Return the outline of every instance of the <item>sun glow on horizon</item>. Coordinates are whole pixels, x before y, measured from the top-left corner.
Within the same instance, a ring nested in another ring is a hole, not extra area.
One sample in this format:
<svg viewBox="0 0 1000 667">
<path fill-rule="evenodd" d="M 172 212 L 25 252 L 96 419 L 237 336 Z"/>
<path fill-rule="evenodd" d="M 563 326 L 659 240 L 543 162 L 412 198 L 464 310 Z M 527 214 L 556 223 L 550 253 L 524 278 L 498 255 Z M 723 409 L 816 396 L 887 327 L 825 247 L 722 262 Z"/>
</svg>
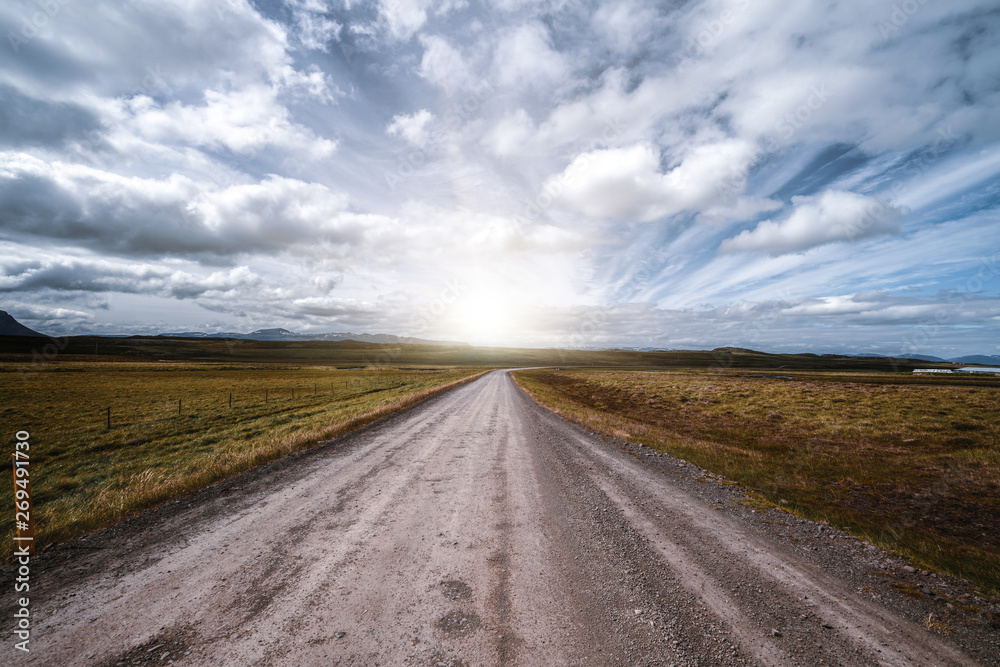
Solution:
<svg viewBox="0 0 1000 667">
<path fill-rule="evenodd" d="M 453 284 L 457 287 L 452 301 L 445 306 L 433 328 L 450 339 L 480 346 L 515 346 L 528 342 L 534 332 L 533 314 L 543 301 L 552 300 L 558 281 L 547 277 L 536 266 L 519 266 L 516 271 L 509 266 L 488 265 L 468 267 Z"/>
<path fill-rule="evenodd" d="M 501 345 L 512 337 L 516 337 L 517 330 L 522 322 L 517 301 L 510 293 L 495 286 L 479 284 L 472 287 L 455 301 L 449 323 L 457 336 L 464 342 L 479 345 Z"/>
</svg>

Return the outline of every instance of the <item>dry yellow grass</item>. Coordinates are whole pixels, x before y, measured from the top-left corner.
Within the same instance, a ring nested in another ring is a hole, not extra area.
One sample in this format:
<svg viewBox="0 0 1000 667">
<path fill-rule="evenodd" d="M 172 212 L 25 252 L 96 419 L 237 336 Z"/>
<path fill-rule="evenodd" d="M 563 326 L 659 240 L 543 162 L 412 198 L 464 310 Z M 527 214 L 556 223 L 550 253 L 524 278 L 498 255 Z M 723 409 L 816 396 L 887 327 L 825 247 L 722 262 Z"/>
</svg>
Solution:
<svg viewBox="0 0 1000 667">
<path fill-rule="evenodd" d="M 925 626 L 928 630 L 932 630 L 940 632 L 946 635 L 950 635 L 954 630 L 944 622 L 935 618 L 933 613 L 930 613 L 925 621 Z"/>
<path fill-rule="evenodd" d="M 130 513 L 361 426 L 426 397 L 445 386 L 471 378 L 480 371 L 473 369 L 344 369 L 184 363 L 101 363 L 55 362 L 28 376 L 18 372 L 15 364 L 0 364 L 0 395 L 4 396 L 0 424 L 12 446 L 15 431 L 29 431 L 32 489 L 38 546 L 65 540 L 122 519 Z M 13 483 L 0 484 L 0 505 L 13 507 Z M 6 561 L 12 552 L 11 528 L 6 525 L 0 555 Z M 113 426 L 106 428 L 106 410 L 110 406 Z M 10 458 L 4 465 L 10 480 Z"/>
</svg>

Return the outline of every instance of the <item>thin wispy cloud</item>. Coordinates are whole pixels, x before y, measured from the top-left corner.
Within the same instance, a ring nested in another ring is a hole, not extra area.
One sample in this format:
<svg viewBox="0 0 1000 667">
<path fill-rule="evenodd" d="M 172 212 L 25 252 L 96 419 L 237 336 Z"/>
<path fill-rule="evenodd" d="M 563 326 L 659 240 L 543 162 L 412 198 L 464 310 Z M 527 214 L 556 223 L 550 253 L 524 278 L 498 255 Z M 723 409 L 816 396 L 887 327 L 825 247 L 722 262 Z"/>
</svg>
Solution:
<svg viewBox="0 0 1000 667">
<path fill-rule="evenodd" d="M 497 344 L 692 347 L 734 344 L 759 348 L 931 354 L 996 353 L 1000 330 L 1000 128 L 995 121 L 1000 105 L 1000 13 L 991 2 L 923 3 L 901 14 L 897 2 L 836 2 L 821 7 L 764 0 L 586 2 L 269 0 L 49 3 L 14 0 L 0 12 L 0 291 L 3 307 L 34 328 L 56 333 L 186 330 L 236 331 L 271 325 L 302 331 L 365 330 Z"/>
</svg>

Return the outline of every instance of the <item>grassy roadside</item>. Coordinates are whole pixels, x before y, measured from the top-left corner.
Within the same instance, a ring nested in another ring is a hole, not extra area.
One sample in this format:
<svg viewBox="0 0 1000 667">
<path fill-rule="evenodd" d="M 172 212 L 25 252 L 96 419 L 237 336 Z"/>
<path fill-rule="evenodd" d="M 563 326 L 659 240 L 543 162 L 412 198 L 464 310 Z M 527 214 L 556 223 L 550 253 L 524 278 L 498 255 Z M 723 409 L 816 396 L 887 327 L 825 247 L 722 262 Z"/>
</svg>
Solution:
<svg viewBox="0 0 1000 667">
<path fill-rule="evenodd" d="M 159 364 L 126 362 L 94 363 L 55 362 L 26 377 L 11 364 L 0 364 L 0 395 L 4 396 L 0 425 L 12 452 L 15 431 L 26 430 L 31 434 L 31 474 L 37 546 L 69 539 L 119 521 L 136 511 L 360 427 L 454 385 L 478 377 L 482 369 L 340 369 L 292 366 L 186 363 Z M 8 523 L 1 538 L 0 561 L 6 562 L 12 554 L 12 530 Z M 0 506 L 13 508 L 13 486 L 9 481 L 0 485 Z M 9 452 L 1 463 L 8 481 L 12 478 Z M 112 427 L 107 429 L 106 408 L 111 407 Z"/>
<path fill-rule="evenodd" d="M 1000 383 L 939 384 L 885 375 L 828 375 L 796 373 L 791 379 L 691 371 L 659 372 L 530 370 L 515 372 L 515 379 L 538 403 L 575 422 L 602 433 L 644 444 L 679 457 L 742 484 L 764 505 L 776 504 L 812 519 L 825 521 L 925 566 L 965 578 L 996 595 L 1000 588 Z"/>
</svg>

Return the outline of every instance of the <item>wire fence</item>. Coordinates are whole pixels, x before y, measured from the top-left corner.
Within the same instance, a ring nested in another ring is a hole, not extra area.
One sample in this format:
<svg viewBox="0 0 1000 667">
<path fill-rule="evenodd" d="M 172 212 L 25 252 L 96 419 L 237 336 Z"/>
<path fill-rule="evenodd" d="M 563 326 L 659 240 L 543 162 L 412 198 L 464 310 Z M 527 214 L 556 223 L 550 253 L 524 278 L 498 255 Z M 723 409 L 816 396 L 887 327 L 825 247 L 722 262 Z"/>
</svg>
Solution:
<svg viewBox="0 0 1000 667">
<path fill-rule="evenodd" d="M 264 416 L 268 414 L 267 406 L 274 406 L 274 412 L 286 409 L 296 401 L 299 405 L 306 404 L 312 399 L 316 403 L 332 399 L 339 400 L 353 396 L 359 396 L 378 391 L 390 391 L 412 384 L 397 376 L 367 376 L 328 381 L 296 384 L 291 386 L 243 387 L 221 392 L 217 391 L 192 392 L 153 401 L 146 401 L 139 405 L 127 402 L 104 406 L 98 411 L 100 420 L 105 429 L 110 429 L 177 417 L 189 417 L 204 416 L 208 413 L 223 414 L 227 411 L 236 412 L 255 409 L 255 416 Z"/>
</svg>

